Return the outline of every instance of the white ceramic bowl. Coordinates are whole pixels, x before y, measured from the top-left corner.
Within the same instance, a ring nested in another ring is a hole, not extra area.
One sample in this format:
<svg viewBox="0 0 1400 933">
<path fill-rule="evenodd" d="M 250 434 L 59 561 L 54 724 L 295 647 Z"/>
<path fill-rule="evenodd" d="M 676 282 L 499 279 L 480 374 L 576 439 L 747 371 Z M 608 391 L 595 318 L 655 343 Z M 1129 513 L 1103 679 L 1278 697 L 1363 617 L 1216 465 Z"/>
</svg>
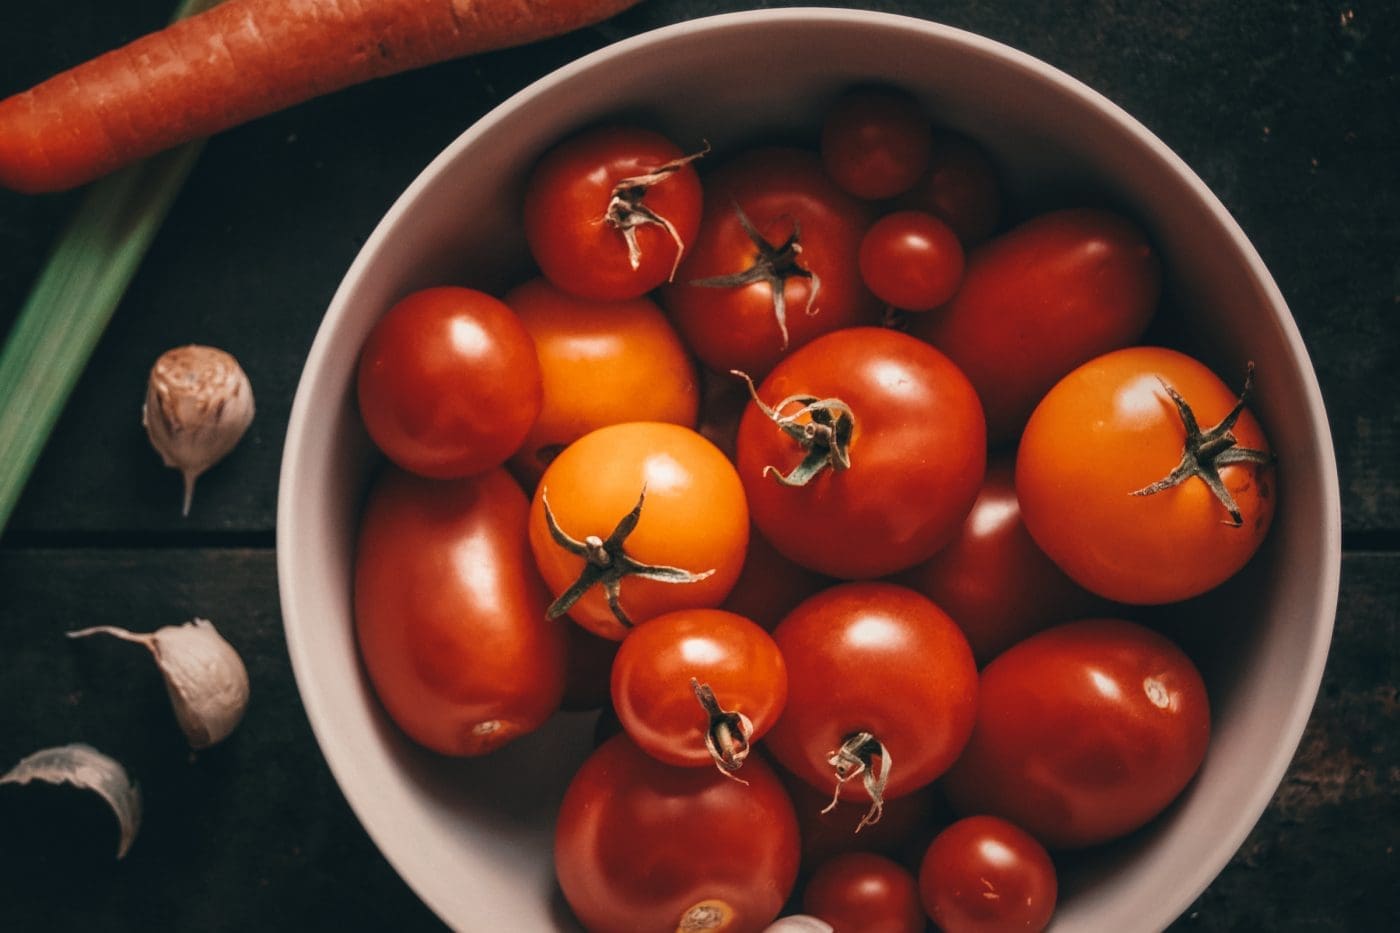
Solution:
<svg viewBox="0 0 1400 933">
<path fill-rule="evenodd" d="M 278 553 L 286 636 L 300 692 L 318 741 L 351 806 L 388 860 L 441 919 L 461 930 L 523 933 L 573 928 L 552 880 L 551 825 L 563 788 L 591 745 L 587 722 L 566 715 L 493 757 L 451 761 L 419 749 L 397 732 L 379 708 L 358 660 L 352 631 L 351 570 L 357 515 L 374 457 L 354 413 L 353 377 L 358 348 L 375 320 L 396 298 L 415 288 L 450 282 L 501 290 L 526 272 L 519 218 L 524 173 L 549 145 L 589 122 L 621 115 L 661 129 L 686 147 L 707 138 L 720 152 L 760 133 L 816 126 L 820 105 L 844 85 L 873 78 L 917 92 L 937 120 L 979 138 L 1003 167 L 1012 202 L 1040 191 L 1082 191 L 1117 203 L 1146 225 L 1164 257 L 1168 301 L 1213 366 L 1233 383 L 1249 358 L 1258 362 L 1256 409 L 1279 455 L 1280 512 L 1265 548 L 1242 575 L 1192 608 L 1207 624 L 1184 633 L 1211 687 L 1215 732 L 1203 769 L 1183 797 L 1148 830 L 1074 864 L 1065 874 L 1055 930 L 1122 932 L 1162 929 L 1181 913 L 1226 864 L 1266 806 L 1286 769 L 1314 702 L 1331 634 L 1340 565 L 1340 510 L 1333 451 L 1316 380 L 1294 322 L 1269 273 L 1233 219 L 1193 172 L 1152 134 L 1105 98 L 1042 62 L 976 35 L 914 19 L 855 11 L 787 9 L 726 15 L 676 25 L 620 42 L 557 71 L 515 95 L 464 133 L 424 170 L 383 219 L 342 281 L 314 343 L 295 400 L 284 455 L 279 496 Z"/>
</svg>

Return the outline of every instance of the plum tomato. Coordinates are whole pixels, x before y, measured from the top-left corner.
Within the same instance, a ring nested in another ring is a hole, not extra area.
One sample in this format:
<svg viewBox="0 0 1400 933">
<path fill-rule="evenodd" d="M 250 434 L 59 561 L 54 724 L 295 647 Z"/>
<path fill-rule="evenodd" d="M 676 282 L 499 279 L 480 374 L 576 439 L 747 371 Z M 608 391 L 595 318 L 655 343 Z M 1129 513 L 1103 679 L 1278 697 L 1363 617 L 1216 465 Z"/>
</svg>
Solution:
<svg viewBox="0 0 1400 933">
<path fill-rule="evenodd" d="M 1158 255 L 1137 225 L 1115 214 L 1095 209 L 1072 209 L 1040 215 L 970 252 L 960 290 L 937 315 L 918 315 L 911 321 L 909 333 L 931 342 L 955 361 L 976 388 L 985 408 L 989 438 L 994 445 L 1015 439 L 1038 400 L 1065 374 L 1097 355 L 1135 343 L 1143 334 L 1157 306 L 1162 284 Z"/>
<path fill-rule="evenodd" d="M 634 933 L 638 931 L 714 931 L 718 933 L 759 933 L 778 915 L 793 888 L 798 868 L 798 831 L 792 806 L 772 769 L 757 757 L 743 770 L 746 786 L 708 769 L 672 767 L 649 757 L 623 734 L 607 741 L 580 768 L 565 793 L 555 830 L 555 868 L 563 895 L 589 933 Z"/>
<path fill-rule="evenodd" d="M 979 244 L 994 232 L 1000 220 L 1003 199 L 997 171 L 987 153 L 975 141 L 956 133 L 943 130 L 935 132 L 929 159 L 929 170 L 910 192 L 899 199 L 901 207 L 931 213 L 949 225 L 967 249 Z"/>
<path fill-rule="evenodd" d="M 835 186 L 826 175 L 817 156 L 797 149 L 754 149 L 736 157 L 706 178 L 706 208 L 699 235 L 672 284 L 661 290 L 661 301 L 689 346 L 705 365 L 718 372 L 740 369 L 759 379 L 785 354 L 826 332 L 863 323 L 878 324 L 881 307 L 860 281 L 857 259 L 860 240 L 871 219 L 868 208 Z"/>
<path fill-rule="evenodd" d="M 688 155 L 661 134 L 635 127 L 607 126 L 584 132 L 552 148 L 535 167 L 527 183 L 524 204 L 525 235 L 532 255 L 544 275 L 559 289 L 584 298 L 623 300 L 640 296 L 669 280 L 697 231 L 702 211 L 702 188 L 691 161 L 700 154 Z"/>
<path fill-rule="evenodd" d="M 971 652 L 957 625 L 931 601 L 911 590 L 887 583 L 868 582 L 837 585 L 806 600 L 781 622 L 773 634 L 789 669 L 788 707 L 764 743 L 779 763 L 815 788 L 872 804 L 864 822 L 878 821 L 883 801 L 897 799 L 931 783 L 954 762 L 971 733 L 977 704 L 978 678 Z"/>
<path fill-rule="evenodd" d="M 1277 503 L 1269 445 L 1257 420 L 1243 405 L 1251 387 L 1251 366 L 1239 397 L 1202 363 L 1174 350 L 1136 346 L 1108 354 L 1083 365 L 1060 381 L 1037 407 L 1021 441 L 1016 465 L 1016 488 L 1027 529 L 1036 542 L 1067 575 L 1088 590 L 1118 602 L 1141 605 L 1174 602 L 1205 592 L 1231 577 L 1246 564 L 1265 538 Z"/>
<path fill-rule="evenodd" d="M 612 705 L 628 735 L 647 753 L 668 764 L 685 767 L 716 765 L 725 775 L 739 772 L 753 744 L 769 731 L 785 706 L 788 688 L 786 668 L 778 647 L 768 633 L 746 618 L 717 609 L 695 609 L 667 613 L 644 622 L 628 633 L 618 650 L 611 672 Z"/>
<path fill-rule="evenodd" d="M 859 266 L 863 282 L 876 297 L 897 309 L 916 312 L 929 311 L 946 303 L 956 292 L 961 281 L 965 262 L 963 249 L 957 237 L 947 224 L 930 214 L 914 211 L 900 211 L 883 216 L 870 227 L 862 240 L 859 252 Z"/>
<path fill-rule="evenodd" d="M 802 902 L 804 912 L 828 923 L 837 931 L 858 931 L 862 933 L 924 933 L 925 923 L 918 887 L 912 875 L 903 867 L 890 859 L 870 853 L 849 853 L 827 860 L 814 872 L 805 885 Z"/>
<path fill-rule="evenodd" d="M 1055 867 L 1046 850 L 1032 837 L 1010 822 L 990 816 L 969 816 L 945 828 L 930 845 L 920 865 L 918 886 L 924 908 L 943 933 L 1039 933 L 1049 925 L 1057 900 L 1058 887 Z"/>
<path fill-rule="evenodd" d="M 538 567 L 556 599 L 549 610 L 552 618 L 567 612 L 576 622 L 604 637 L 620 641 L 633 624 L 677 609 L 718 607 L 732 589 L 744 563 L 750 520 L 743 489 L 733 466 L 715 446 L 691 429 L 666 423 L 634 422 L 600 428 L 569 445 L 548 467 L 536 491 L 529 518 L 529 539 Z"/>
<path fill-rule="evenodd" d="M 544 385 L 541 412 L 508 466 L 532 490 L 549 462 L 565 446 L 595 428 L 633 421 L 655 421 L 695 426 L 700 391 L 694 364 L 673 328 L 657 306 L 645 297 L 618 301 L 600 301 L 573 297 L 540 278 L 514 288 L 504 298 L 533 339 Z"/>
<path fill-rule="evenodd" d="M 460 756 L 485 754 L 538 727 L 559 705 L 564 682 L 565 646 L 560 624 L 544 619 L 548 595 L 531 558 L 525 536 L 528 501 L 509 475 L 499 469 L 453 481 L 431 481 L 388 467 L 373 484 L 361 521 L 355 561 L 354 594 L 355 633 L 370 682 L 391 719 L 413 740 L 441 754 Z"/>
<path fill-rule="evenodd" d="M 756 526 L 783 556 L 818 572 L 845 579 L 869 578 L 892 573 L 929 558 L 954 536 L 975 499 L 984 474 L 986 453 L 982 411 L 972 386 L 953 363 L 923 342 L 886 328 L 853 328 L 826 335 L 786 358 L 759 387 L 739 426 L 737 464 Z"/>
<path fill-rule="evenodd" d="M 746 559 L 737 582 L 721 607 L 751 620 L 767 631 L 771 631 L 783 617 L 805 599 L 834 582 L 832 578 L 824 576 L 795 563 L 783 556 L 755 529 L 751 528 Z"/>
<path fill-rule="evenodd" d="M 1017 824 L 1049 848 L 1074 849 L 1113 840 L 1146 824 L 1182 792 L 1203 760 L 1210 734 L 1209 704 L 1203 680 L 1191 660 L 1167 638 L 1142 626 L 1121 620 L 1091 619 L 1055 626 L 1012 647 L 989 664 L 982 673 L 975 729 L 961 757 L 944 779 L 943 788 L 957 813 L 996 815 Z"/>
<path fill-rule="evenodd" d="M 399 467 L 432 478 L 456 478 L 500 466 L 520 445 L 541 410 L 542 394 L 540 370 L 531 338 L 509 307 L 495 298 L 473 289 L 445 286 L 416 291 L 396 303 L 373 327 L 362 349 L 357 372 L 357 398 L 362 419 L 374 443 Z"/>
<path fill-rule="evenodd" d="M 932 141 L 931 125 L 919 102 L 908 93 L 890 88 L 873 87 L 850 90 L 835 101 L 824 116 L 820 139 L 820 150 L 823 164 L 833 181 L 850 194 L 863 199 L 882 199 L 901 194 L 913 187 L 928 167 Z"/>
</svg>

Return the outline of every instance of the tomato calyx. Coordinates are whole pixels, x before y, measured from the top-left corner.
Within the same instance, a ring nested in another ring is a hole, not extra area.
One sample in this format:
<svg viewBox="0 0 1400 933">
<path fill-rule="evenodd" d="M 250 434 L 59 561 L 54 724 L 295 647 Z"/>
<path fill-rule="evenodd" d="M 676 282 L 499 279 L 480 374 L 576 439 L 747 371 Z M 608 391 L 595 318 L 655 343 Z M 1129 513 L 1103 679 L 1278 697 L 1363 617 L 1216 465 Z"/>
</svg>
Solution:
<svg viewBox="0 0 1400 933">
<path fill-rule="evenodd" d="M 838 805 L 842 788 L 846 782 L 858 776 L 863 776 L 863 784 L 871 799 L 871 807 L 862 817 L 855 830 L 857 834 L 862 828 L 878 822 L 882 816 L 884 803 L 884 793 L 892 766 L 892 761 L 887 749 L 871 732 L 861 731 L 848 736 L 839 748 L 829 754 L 828 763 L 834 768 L 837 783 L 831 803 L 820 812 L 828 813 Z M 878 757 L 881 763 L 878 769 L 874 768 L 873 759 Z"/>
<path fill-rule="evenodd" d="M 625 628 L 631 628 L 634 624 L 620 605 L 621 581 L 630 575 L 666 583 L 692 583 L 706 579 L 714 573 L 714 568 L 697 574 L 677 567 L 642 563 L 629 556 L 624 549 L 624 543 L 636 527 L 641 515 L 646 493 L 644 486 L 634 507 L 617 524 L 606 540 L 591 534 L 581 540 L 575 539 L 560 527 L 547 499 L 547 493 L 542 490 L 541 499 L 549 533 L 558 546 L 584 559 L 586 563 L 578 578 L 548 608 L 546 614 L 549 619 L 555 619 L 569 611 L 588 590 L 599 583 L 604 587 L 609 607 L 617 621 Z"/>
<path fill-rule="evenodd" d="M 753 732 L 752 721 L 740 712 L 724 710 L 719 704 L 710 686 L 692 677 L 689 681 L 697 699 L 710 720 L 706 730 L 705 742 L 717 768 L 725 776 L 747 785 L 736 773 L 742 766 L 749 754 L 751 746 L 749 740 Z"/>
<path fill-rule="evenodd" d="M 836 398 L 820 399 L 814 396 L 798 394 L 787 397 L 773 407 L 766 405 L 759 397 L 751 378 L 740 370 L 730 371 L 745 381 L 752 399 L 762 413 L 798 444 L 805 453 L 801 462 L 785 475 L 773 465 L 765 465 L 763 476 L 772 475 L 781 484 L 793 487 L 804 487 L 827 468 L 837 472 L 850 468 L 850 445 L 855 425 L 853 412 L 845 402 Z M 798 410 L 787 415 L 780 414 L 792 404 L 801 406 Z"/>
<path fill-rule="evenodd" d="M 691 280 L 688 284 L 699 287 L 720 288 L 735 288 L 761 282 L 767 284 L 770 288 L 775 319 L 781 335 L 781 346 L 785 351 L 789 344 L 785 288 L 788 279 L 794 277 L 806 279 L 811 283 L 804 312 L 815 314 L 814 303 L 821 287 L 820 277 L 814 272 L 797 264 L 803 249 L 800 242 L 800 224 L 794 219 L 792 233 L 779 245 L 772 244 L 760 233 L 740 206 L 735 202 L 734 208 L 741 227 L 757 250 L 752 265 L 740 272 Z"/>
<path fill-rule="evenodd" d="M 1186 432 L 1181 460 L 1168 476 L 1130 494 L 1136 496 L 1152 495 L 1180 484 L 1193 477 L 1202 479 L 1229 514 L 1230 521 L 1224 523 L 1237 527 L 1243 525 L 1242 515 L 1233 497 L 1224 484 L 1219 472 L 1220 468 L 1231 464 L 1250 463 L 1267 465 L 1273 462 L 1274 456 L 1267 452 L 1239 446 L 1232 429 L 1243 410 L 1252 387 L 1255 367 L 1251 360 L 1247 365 L 1244 385 L 1236 403 L 1229 413 L 1215 425 L 1205 430 L 1201 430 L 1191 407 L 1175 389 L 1163 379 L 1158 379 L 1176 407 Z"/>
<path fill-rule="evenodd" d="M 617 182 L 613 189 L 604 214 L 605 222 L 622 233 L 627 246 L 629 264 L 632 270 L 638 270 L 643 255 L 636 232 L 639 227 L 653 225 L 662 227 L 676 244 L 676 254 L 668 281 L 673 280 L 685 250 L 685 244 L 672 222 L 655 211 L 645 203 L 645 195 L 652 187 L 666 179 L 685 166 L 709 153 L 710 148 L 707 142 L 703 149 L 670 161 L 642 174 L 625 178 Z"/>
</svg>

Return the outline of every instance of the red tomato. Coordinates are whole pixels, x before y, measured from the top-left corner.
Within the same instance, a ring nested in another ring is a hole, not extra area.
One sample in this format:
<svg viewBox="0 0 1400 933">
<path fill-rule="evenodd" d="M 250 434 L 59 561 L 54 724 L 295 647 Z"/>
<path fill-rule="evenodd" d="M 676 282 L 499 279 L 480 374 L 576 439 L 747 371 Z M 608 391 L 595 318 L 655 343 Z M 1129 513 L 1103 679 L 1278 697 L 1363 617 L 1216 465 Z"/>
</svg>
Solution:
<svg viewBox="0 0 1400 933">
<path fill-rule="evenodd" d="M 1141 626 L 1119 620 L 1088 620 L 1057 626 L 1019 643 L 990 663 L 982 674 L 975 729 L 964 753 L 943 782 L 951 803 L 959 813 L 997 815 L 1013 822 L 1051 848 L 1080 848 L 1118 838 L 1146 824 L 1181 793 L 1202 762 L 1210 734 L 1209 706 L 1203 682 L 1193 663 L 1165 637 Z"/>
<path fill-rule="evenodd" d="M 757 404 L 749 405 L 740 424 L 737 463 L 756 526 L 781 553 L 801 565 L 844 579 L 879 577 L 927 559 L 953 537 L 975 498 L 985 469 L 985 435 L 979 403 L 971 385 L 944 355 L 907 335 L 884 329 L 847 329 L 821 338 L 785 359 L 760 386 L 757 396 L 787 424 L 781 426 Z M 814 462 L 818 471 L 803 485 L 788 485 L 778 477 L 802 478 Z M 845 407 L 806 409 L 804 404 L 835 399 Z M 841 466 L 841 449 L 847 450 L 849 466 Z M 815 437 L 793 437 L 820 428 Z"/>
<path fill-rule="evenodd" d="M 944 933 L 1039 933 L 1049 924 L 1057 899 L 1057 879 L 1054 865 L 1045 850 L 1034 838 L 1012 824 L 992 816 L 973 816 L 950 825 L 935 838 L 926 853 L 919 872 L 919 889 L 925 910 Z"/>
<path fill-rule="evenodd" d="M 778 773 L 791 797 L 798 820 L 802 845 L 802 865 L 808 870 L 837 855 L 848 852 L 869 852 L 892 856 L 902 855 L 930 821 L 933 811 L 932 793 L 926 790 L 912 793 L 886 803 L 880 821 L 857 831 L 869 809 L 868 803 L 842 799 L 828 811 L 832 796 L 830 789 L 817 790 L 780 767 Z"/>
<path fill-rule="evenodd" d="M 544 619 L 548 596 L 530 557 L 524 533 L 528 505 L 523 493 L 503 470 L 449 482 L 430 481 L 388 468 L 371 490 L 360 526 L 355 569 L 355 623 L 360 652 L 374 689 L 393 721 L 416 742 L 447 755 L 482 755 L 539 726 L 559 705 L 564 682 L 564 635 L 559 624 Z"/>
<path fill-rule="evenodd" d="M 618 651 L 611 673 L 611 695 L 614 708 L 626 732 L 645 752 L 668 764 L 687 767 L 715 765 L 728 774 L 737 772 L 748 757 L 751 745 L 769 731 L 786 704 L 788 684 L 784 660 L 772 638 L 750 620 L 715 608 L 673 612 L 653 618 L 629 632 Z"/>
<path fill-rule="evenodd" d="M 750 619 L 764 629 L 771 631 L 783 617 L 805 599 L 834 582 L 831 578 L 816 573 L 785 558 L 755 530 L 751 529 L 746 559 L 737 582 L 721 608 Z"/>
<path fill-rule="evenodd" d="M 634 933 L 638 931 L 704 930 L 719 933 L 759 933 L 777 916 L 793 887 L 798 867 L 798 831 L 792 807 L 779 781 L 763 760 L 751 760 L 743 772 L 747 787 L 708 769 L 671 767 L 649 757 L 622 735 L 603 744 L 578 771 L 565 794 L 555 832 L 555 866 L 560 887 L 579 920 L 592 933 Z"/>
<path fill-rule="evenodd" d="M 917 312 L 931 310 L 944 304 L 955 294 L 961 281 L 964 267 L 964 252 L 956 235 L 946 223 L 929 214 L 913 211 L 901 211 L 884 216 L 868 230 L 860 245 L 859 266 L 863 282 L 879 299 L 898 309 Z"/>
<path fill-rule="evenodd" d="M 679 260 L 697 233 L 702 207 L 701 183 L 687 156 L 673 143 L 653 131 L 627 127 L 605 127 L 583 133 L 553 148 L 536 166 L 527 184 L 524 208 L 525 235 L 532 254 L 544 275 L 558 288 L 581 297 L 618 300 L 636 298 L 669 280 Z"/>
<path fill-rule="evenodd" d="M 420 290 L 399 301 L 375 325 L 362 348 L 357 383 L 360 414 L 373 441 L 389 458 L 406 470 L 436 478 L 455 478 L 497 467 L 519 447 L 541 409 L 541 375 L 530 336 L 505 304 L 481 292 L 452 286 Z"/>
<path fill-rule="evenodd" d="M 561 709 L 575 711 L 599 709 L 609 703 L 611 667 L 619 646 L 617 641 L 598 636 L 578 625 L 562 625 L 566 631 L 567 653 L 566 680 Z"/>
<path fill-rule="evenodd" d="M 971 248 L 992 234 L 1000 219 L 1003 198 L 997 172 L 988 155 L 978 144 L 959 134 L 943 131 L 934 134 L 929 170 L 916 186 L 899 202 L 906 208 L 927 212 L 945 221 L 955 232 L 966 248 Z"/>
<path fill-rule="evenodd" d="M 1134 343 L 1144 332 L 1156 308 L 1161 286 L 1161 269 L 1156 253 L 1137 226 L 1113 213 L 1082 209 L 1053 212 L 1033 219 L 971 252 L 959 292 L 939 314 L 917 316 L 909 332 L 938 346 L 962 369 L 976 388 L 986 411 L 989 438 L 994 444 L 1010 440 L 1019 433 L 1032 409 L 1056 382 L 1075 367 L 1100 354 Z"/>
<path fill-rule="evenodd" d="M 1017 460 L 1016 486 L 1028 531 L 1049 556 L 1078 584 L 1107 598 L 1130 604 L 1159 604 L 1182 600 L 1213 588 L 1244 567 L 1266 536 L 1276 505 L 1268 442 L 1258 422 L 1247 409 L 1220 428 L 1238 404 L 1235 393 L 1202 364 L 1176 351 L 1137 346 L 1102 356 L 1074 371 L 1053 388 L 1035 412 L 1022 439 Z M 1173 401 L 1168 387 L 1180 395 L 1198 429 L 1195 440 L 1189 439 L 1185 416 Z M 1195 445 L 1194 470 L 1178 472 L 1186 447 Z M 1148 489 L 1169 476 L 1182 481 L 1147 495 Z M 1218 477 L 1223 498 L 1209 486 Z"/>
<path fill-rule="evenodd" d="M 766 374 L 783 355 L 822 334 L 861 323 L 877 324 L 881 308 L 861 283 L 857 266 L 858 246 L 870 219 L 867 208 L 828 180 L 816 155 L 791 149 L 759 149 L 738 156 L 706 179 L 707 207 L 698 238 L 672 284 L 660 294 L 685 340 L 704 364 L 717 371 L 742 370 L 757 379 Z"/>
<path fill-rule="evenodd" d="M 789 699 L 787 709 L 767 739 L 767 747 L 782 765 L 817 789 L 836 791 L 838 771 L 832 756 L 846 745 L 861 764 L 842 767 L 849 779 L 862 774 L 861 787 L 852 779 L 840 790 L 842 798 L 871 801 L 870 785 L 884 775 L 883 798 L 893 800 L 930 783 L 951 765 L 970 735 L 976 708 L 977 673 L 968 644 L 952 620 L 925 597 L 904 588 L 880 582 L 837 585 L 801 603 L 773 632 L 789 670 Z M 873 736 L 873 742 L 857 741 L 860 735 Z"/>
<path fill-rule="evenodd" d="M 829 923 L 837 931 L 858 931 L 862 933 L 923 933 L 925 924 L 917 886 L 913 877 L 899 864 L 881 856 L 867 853 L 851 853 L 837 856 L 822 864 L 807 882 L 803 896 L 803 912 Z"/>
<path fill-rule="evenodd" d="M 919 102 L 906 93 L 884 87 L 849 91 L 835 102 L 824 118 L 820 144 L 823 164 L 831 178 L 845 191 L 864 199 L 889 198 L 908 190 L 919 180 L 928 166 L 932 140 L 931 126 Z"/>
</svg>

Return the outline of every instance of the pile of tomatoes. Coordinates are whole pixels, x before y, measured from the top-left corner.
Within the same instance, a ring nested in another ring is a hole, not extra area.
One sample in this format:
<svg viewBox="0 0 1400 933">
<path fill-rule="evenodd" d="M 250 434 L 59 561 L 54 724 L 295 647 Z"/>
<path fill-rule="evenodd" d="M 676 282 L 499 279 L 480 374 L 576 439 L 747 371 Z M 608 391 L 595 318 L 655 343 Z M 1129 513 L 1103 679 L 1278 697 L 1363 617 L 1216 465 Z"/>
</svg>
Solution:
<svg viewBox="0 0 1400 933">
<path fill-rule="evenodd" d="M 1204 683 L 1192 661 L 1164 635 L 1132 620 L 1133 607 L 1178 602 L 1213 588 L 1243 567 L 1265 536 L 1274 508 L 1270 447 L 1240 392 L 1179 351 L 1138 345 L 1157 308 L 1162 278 L 1157 252 L 1132 219 L 1094 207 L 1045 212 L 1007 228 L 996 169 L 974 141 L 935 128 L 916 100 L 891 88 L 858 88 L 830 103 L 817 146 L 690 153 L 650 129 L 604 126 L 561 142 L 534 167 L 522 211 L 539 276 L 499 298 L 454 285 L 413 292 L 388 309 L 365 342 L 358 372 L 358 405 L 370 435 L 390 461 L 371 489 L 360 525 L 355 576 L 356 630 L 365 667 L 388 715 L 415 741 L 445 755 L 483 755 L 536 728 L 559 709 L 601 708 L 597 749 L 573 778 L 558 816 L 555 856 L 559 887 L 589 931 L 758 931 L 793 905 L 843 931 L 859 931 L 1043 929 L 1056 904 L 1054 853 L 1096 845 L 1136 831 L 1181 793 L 1203 760 L 1211 726 Z"/>
</svg>

